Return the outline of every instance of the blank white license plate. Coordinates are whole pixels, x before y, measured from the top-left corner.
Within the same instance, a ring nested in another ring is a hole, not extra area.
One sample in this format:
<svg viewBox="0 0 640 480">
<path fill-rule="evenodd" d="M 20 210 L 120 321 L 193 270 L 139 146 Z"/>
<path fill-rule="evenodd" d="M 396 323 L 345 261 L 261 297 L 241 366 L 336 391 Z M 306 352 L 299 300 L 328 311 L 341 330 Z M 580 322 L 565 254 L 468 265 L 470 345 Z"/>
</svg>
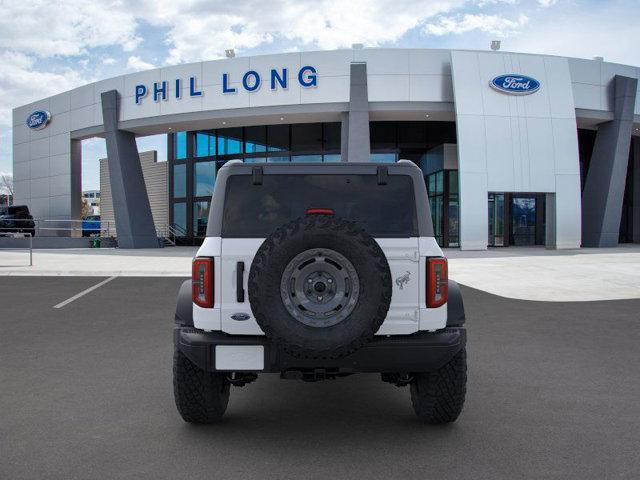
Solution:
<svg viewBox="0 0 640 480">
<path fill-rule="evenodd" d="M 232 371 L 245 370 L 264 370 L 264 347 L 260 345 L 250 346 L 219 345 L 215 347 L 215 366 L 216 370 L 228 370 Z"/>
</svg>

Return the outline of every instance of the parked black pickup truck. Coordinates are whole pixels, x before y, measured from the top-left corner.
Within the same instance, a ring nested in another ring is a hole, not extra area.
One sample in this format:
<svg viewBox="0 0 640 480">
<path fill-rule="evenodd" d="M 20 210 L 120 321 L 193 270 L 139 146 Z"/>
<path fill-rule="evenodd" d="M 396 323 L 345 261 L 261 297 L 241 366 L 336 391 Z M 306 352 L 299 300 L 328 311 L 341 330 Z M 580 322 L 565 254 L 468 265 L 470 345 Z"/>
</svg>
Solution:
<svg viewBox="0 0 640 480">
<path fill-rule="evenodd" d="M 35 223 L 28 207 L 29 206 L 10 206 L 2 213 L 0 213 L 0 233 L 28 233 L 35 237 Z"/>
</svg>

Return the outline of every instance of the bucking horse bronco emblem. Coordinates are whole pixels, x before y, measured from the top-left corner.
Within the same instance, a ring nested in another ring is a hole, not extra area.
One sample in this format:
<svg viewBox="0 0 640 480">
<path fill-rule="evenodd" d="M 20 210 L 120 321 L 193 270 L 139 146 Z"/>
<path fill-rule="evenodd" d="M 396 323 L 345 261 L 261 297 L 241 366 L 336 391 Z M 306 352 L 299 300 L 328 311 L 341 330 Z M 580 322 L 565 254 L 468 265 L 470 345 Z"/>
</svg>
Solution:
<svg viewBox="0 0 640 480">
<path fill-rule="evenodd" d="M 402 275 L 395 279 L 395 282 L 398 287 L 402 290 L 405 284 L 408 284 L 410 280 L 410 272 L 406 270 L 406 273 Z"/>
</svg>

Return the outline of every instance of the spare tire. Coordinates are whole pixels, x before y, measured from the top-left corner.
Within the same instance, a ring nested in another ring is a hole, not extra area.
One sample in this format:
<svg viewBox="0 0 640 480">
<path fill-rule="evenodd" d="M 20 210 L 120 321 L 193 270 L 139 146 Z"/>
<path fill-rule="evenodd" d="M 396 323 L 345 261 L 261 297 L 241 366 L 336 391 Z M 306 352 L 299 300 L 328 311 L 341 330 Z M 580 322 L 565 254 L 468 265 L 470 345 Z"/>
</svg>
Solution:
<svg viewBox="0 0 640 480">
<path fill-rule="evenodd" d="M 279 227 L 260 246 L 250 268 L 248 290 L 251 308 L 258 324 L 277 347 L 298 358 L 337 358 L 350 354 L 371 340 L 387 315 L 392 295 L 391 273 L 385 255 L 375 240 L 354 222 L 327 215 L 308 215 Z"/>
</svg>

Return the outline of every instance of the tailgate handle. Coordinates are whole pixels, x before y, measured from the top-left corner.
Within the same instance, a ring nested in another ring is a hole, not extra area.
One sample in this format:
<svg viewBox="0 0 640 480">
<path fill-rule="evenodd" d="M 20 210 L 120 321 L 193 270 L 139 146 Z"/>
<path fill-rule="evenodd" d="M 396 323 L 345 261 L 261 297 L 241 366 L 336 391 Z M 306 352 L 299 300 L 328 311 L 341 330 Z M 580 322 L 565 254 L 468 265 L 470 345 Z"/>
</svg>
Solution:
<svg viewBox="0 0 640 480">
<path fill-rule="evenodd" d="M 238 261 L 236 268 L 236 298 L 238 303 L 243 303 L 245 300 L 245 295 L 243 286 L 244 268 L 244 261 Z"/>
</svg>

